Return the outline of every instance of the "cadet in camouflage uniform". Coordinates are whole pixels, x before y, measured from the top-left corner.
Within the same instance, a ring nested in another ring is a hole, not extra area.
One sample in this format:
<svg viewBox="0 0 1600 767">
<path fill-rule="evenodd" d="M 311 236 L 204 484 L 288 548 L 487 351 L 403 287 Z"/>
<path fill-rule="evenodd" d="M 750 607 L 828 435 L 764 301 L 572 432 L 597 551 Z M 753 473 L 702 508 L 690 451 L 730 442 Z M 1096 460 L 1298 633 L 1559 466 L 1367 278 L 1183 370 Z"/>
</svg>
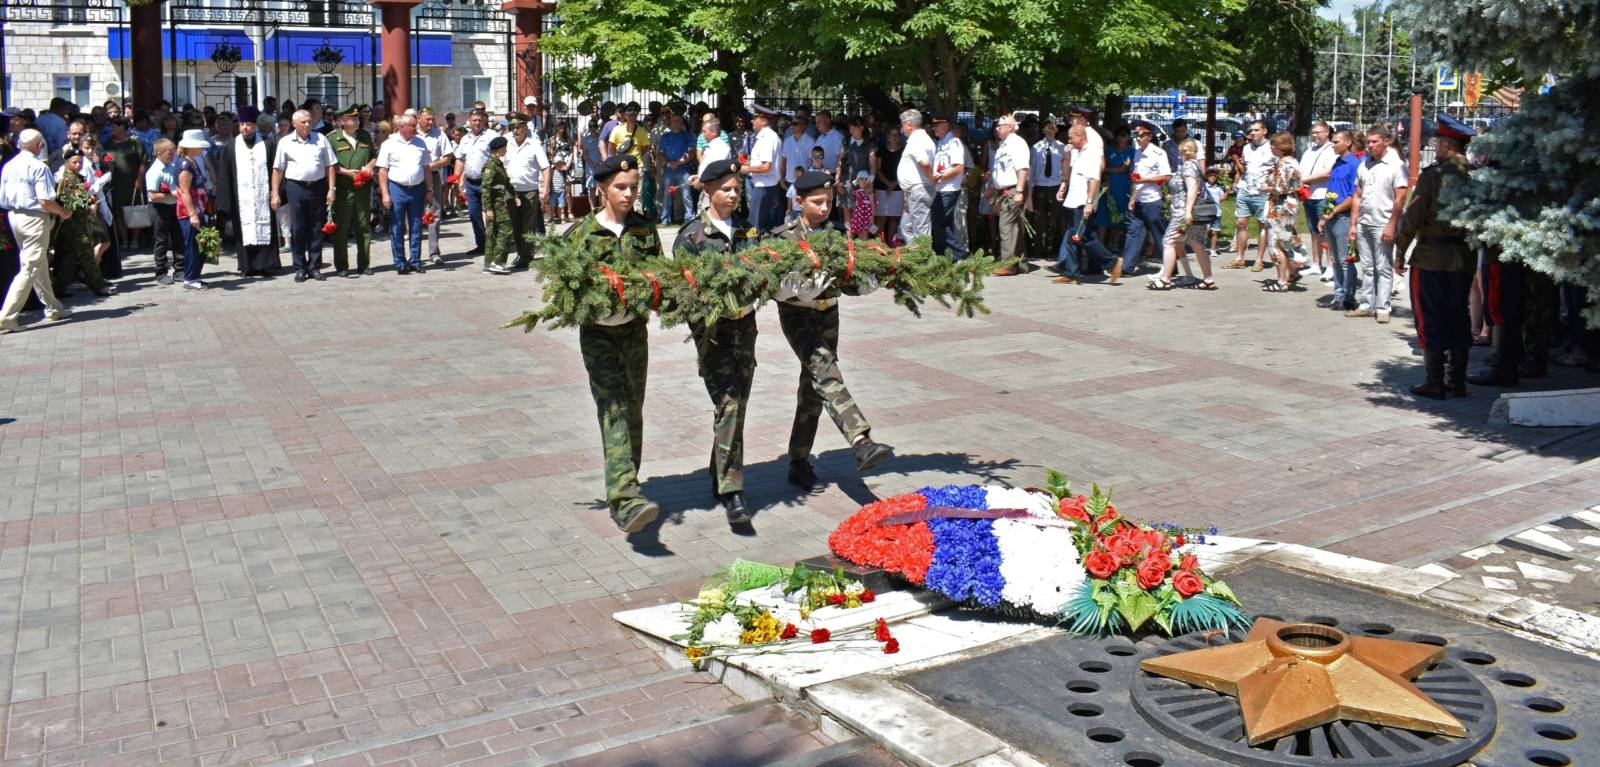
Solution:
<svg viewBox="0 0 1600 767">
<path fill-rule="evenodd" d="M 99 216 L 94 206 L 85 209 L 72 211 L 73 215 L 58 224 L 52 236 L 56 256 L 51 271 L 52 284 L 57 291 L 61 291 L 74 279 L 78 279 L 98 295 L 107 296 L 112 293 L 95 256 L 90 220 Z M 86 184 L 80 172 L 85 159 L 79 150 L 69 147 L 64 153 L 64 163 L 57 186 L 57 200 L 64 199 L 65 190 L 77 186 L 81 191 Z"/>
<path fill-rule="evenodd" d="M 484 222 L 485 234 L 484 257 L 486 262 L 483 272 L 504 275 L 513 273 L 506 265 L 507 256 L 514 251 L 516 238 L 512 209 L 521 200 L 515 195 L 503 162 L 508 142 L 502 135 L 488 140 L 488 158 L 484 163 L 480 183 L 481 208 Z"/>
<path fill-rule="evenodd" d="M 1439 220 L 1440 196 L 1448 186 L 1467 182 L 1469 167 L 1463 149 L 1475 131 L 1443 112 L 1438 115 L 1437 162 L 1421 172 L 1397 226 L 1395 249 L 1397 271 L 1404 268 L 1407 248 L 1415 241 L 1416 247 L 1410 258 L 1413 271 L 1410 281 L 1419 342 L 1424 354 L 1425 382 L 1410 389 L 1414 395 L 1444 400 L 1448 393 L 1458 397 L 1467 396 L 1466 379 L 1468 353 L 1472 344 L 1468 303 L 1476 260 L 1460 229 Z M 1449 383 L 1445 377 L 1446 354 L 1449 360 Z"/>
<path fill-rule="evenodd" d="M 614 523 L 625 532 L 636 533 L 658 517 L 660 507 L 642 496 L 637 477 L 642 458 L 643 409 L 648 361 L 647 309 L 638 317 L 625 310 L 579 329 L 580 348 L 597 410 L 603 445 L 608 503 Z M 593 173 L 604 204 L 568 231 L 568 237 L 605 241 L 612 250 L 605 263 L 624 265 L 662 254 L 654 222 L 632 210 L 638 179 L 637 159 L 625 154 L 612 156 L 594 166 Z"/>
<path fill-rule="evenodd" d="M 792 274 L 785 278 L 777 294 L 780 326 L 801 364 L 797 403 L 789 445 L 790 466 L 787 480 L 808 490 L 816 487 L 817 479 L 809 460 L 821 411 L 825 408 L 851 446 L 859 471 L 866 472 L 892 453 L 892 447 L 871 440 L 870 426 L 844 384 L 837 360 L 839 317 L 837 302 L 840 291 L 826 279 L 821 283 Z M 807 170 L 793 182 L 801 207 L 801 216 L 773 230 L 772 235 L 789 241 L 801 241 L 811 232 L 827 227 L 838 229 L 838 225 L 829 221 L 833 199 L 831 174 Z M 873 284 L 866 291 L 854 291 L 858 296 L 877 288 Z"/>
<path fill-rule="evenodd" d="M 376 147 L 370 133 L 359 129 L 360 113 L 358 106 L 351 106 L 339 115 L 341 129 L 328 136 L 338 162 L 336 180 L 336 195 L 332 213 L 336 229 L 333 234 L 334 260 L 337 276 L 354 277 L 370 274 L 371 209 L 372 185 L 376 183 Z M 349 271 L 348 248 L 352 236 L 355 240 L 357 259 L 355 272 Z M 363 170 L 372 177 L 366 185 L 356 189 L 354 182 L 355 175 Z"/>
<path fill-rule="evenodd" d="M 713 442 L 709 467 L 714 493 L 724 508 L 729 525 L 747 525 L 753 516 L 743 501 L 743 428 L 756 365 L 755 350 L 757 329 L 754 306 L 746 306 L 733 317 L 722 317 L 714 325 L 691 324 L 691 332 L 697 350 L 698 370 L 713 404 Z M 756 232 L 737 212 L 740 182 L 739 163 L 731 160 L 720 160 L 709 163 L 699 176 L 703 192 L 708 195 L 708 206 L 702 215 L 687 222 L 676 239 L 674 257 L 689 257 L 704 253 L 735 253 L 751 245 Z"/>
</svg>

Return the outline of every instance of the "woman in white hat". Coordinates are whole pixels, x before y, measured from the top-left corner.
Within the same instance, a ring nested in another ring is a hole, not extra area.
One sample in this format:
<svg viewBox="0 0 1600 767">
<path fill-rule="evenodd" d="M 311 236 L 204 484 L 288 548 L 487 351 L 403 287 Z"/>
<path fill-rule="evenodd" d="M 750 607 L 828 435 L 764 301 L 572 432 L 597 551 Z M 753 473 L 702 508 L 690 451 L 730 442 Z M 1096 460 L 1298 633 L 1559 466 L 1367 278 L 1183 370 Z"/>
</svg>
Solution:
<svg viewBox="0 0 1600 767">
<path fill-rule="evenodd" d="M 202 290 L 207 286 L 199 280 L 204 262 L 196 241 L 196 236 L 207 219 L 210 206 L 210 193 L 201 158 L 211 145 L 203 130 L 192 129 L 184 132 L 178 146 L 174 162 L 174 175 L 178 180 L 177 199 L 177 215 L 183 236 L 183 280 L 185 289 Z"/>
</svg>

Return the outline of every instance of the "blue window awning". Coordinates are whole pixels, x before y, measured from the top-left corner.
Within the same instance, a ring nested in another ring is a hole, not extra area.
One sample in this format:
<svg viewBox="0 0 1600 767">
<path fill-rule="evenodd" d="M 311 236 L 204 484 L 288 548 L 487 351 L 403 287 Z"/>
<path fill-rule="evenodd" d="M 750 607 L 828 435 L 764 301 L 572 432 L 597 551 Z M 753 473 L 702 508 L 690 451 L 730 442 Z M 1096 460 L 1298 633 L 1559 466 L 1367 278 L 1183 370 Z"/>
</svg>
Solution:
<svg viewBox="0 0 1600 767">
<path fill-rule="evenodd" d="M 256 58 L 255 46 L 249 36 L 238 30 L 212 29 L 179 29 L 176 33 L 177 56 L 173 50 L 174 37 L 167 29 L 160 33 L 163 60 L 209 60 L 217 47 L 226 44 L 239 47 L 241 61 L 250 61 Z M 113 60 L 130 58 L 131 45 L 129 28 L 113 28 L 108 31 L 108 56 Z"/>
<path fill-rule="evenodd" d="M 269 34 L 263 45 L 262 60 L 315 66 L 316 52 L 326 46 L 340 53 L 340 66 L 375 66 L 381 64 L 381 45 L 376 34 L 366 32 L 298 29 L 278 29 Z M 162 60 L 207 61 L 217 47 L 226 44 L 238 46 L 241 60 L 249 62 L 257 58 L 255 46 L 249 36 L 240 31 L 208 29 L 179 29 L 176 33 L 177 55 L 173 51 L 173 36 L 170 31 L 162 31 Z M 451 35 L 444 33 L 414 33 L 412 34 L 413 66 L 452 66 Z M 112 60 L 128 58 L 131 47 L 128 29 L 111 29 L 108 38 L 108 54 Z"/>
</svg>

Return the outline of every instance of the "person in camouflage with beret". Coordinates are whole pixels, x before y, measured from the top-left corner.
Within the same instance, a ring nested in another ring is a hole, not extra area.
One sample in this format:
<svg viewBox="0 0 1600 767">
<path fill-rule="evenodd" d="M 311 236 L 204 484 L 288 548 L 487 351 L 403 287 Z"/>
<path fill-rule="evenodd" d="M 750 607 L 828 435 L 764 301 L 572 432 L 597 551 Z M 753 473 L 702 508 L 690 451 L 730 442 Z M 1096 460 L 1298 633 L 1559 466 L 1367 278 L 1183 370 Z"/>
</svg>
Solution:
<svg viewBox="0 0 1600 767">
<path fill-rule="evenodd" d="M 792 273 L 783 279 L 774 297 L 778 304 L 780 326 L 801 364 L 797 404 L 789 445 L 788 481 L 807 490 L 815 488 L 817 479 L 809 460 L 821 411 L 825 408 L 850 445 L 860 473 L 868 471 L 894 452 L 890 446 L 871 440 L 869 424 L 844 383 L 837 361 L 839 319 L 838 298 L 842 290 L 832 284 L 832 277 L 804 276 Z M 799 175 L 794 184 L 801 216 L 773 230 L 772 236 L 798 242 L 817 230 L 840 227 L 830 221 L 833 199 L 831 174 L 811 171 Z M 861 296 L 878 288 L 870 279 L 866 288 L 850 287 L 846 292 Z"/>
<path fill-rule="evenodd" d="M 698 370 L 713 404 L 713 442 L 709 467 L 714 493 L 724 509 L 729 526 L 747 525 L 753 516 L 743 501 L 743 429 L 756 366 L 755 349 L 757 334 L 755 305 L 742 307 L 736 315 L 721 318 L 712 325 L 690 324 L 697 352 Z M 702 191 L 708 195 L 708 207 L 701 215 L 685 224 L 674 244 L 675 258 L 706 253 L 735 253 L 752 245 L 756 232 L 738 213 L 741 164 L 731 160 L 720 160 L 710 163 L 699 175 Z"/>
<path fill-rule="evenodd" d="M 643 413 L 648 361 L 647 311 L 637 314 L 623 308 L 611 316 L 579 328 L 580 348 L 597 410 L 604 452 L 606 495 L 614 523 L 625 532 L 635 534 L 659 516 L 659 506 L 642 496 L 637 478 L 642 458 Z M 603 205 L 567 232 L 570 238 L 603 241 L 611 251 L 605 259 L 608 264 L 623 265 L 663 254 L 654 222 L 632 210 L 639 178 L 638 161 L 630 154 L 618 154 L 597 163 L 593 172 Z"/>
</svg>

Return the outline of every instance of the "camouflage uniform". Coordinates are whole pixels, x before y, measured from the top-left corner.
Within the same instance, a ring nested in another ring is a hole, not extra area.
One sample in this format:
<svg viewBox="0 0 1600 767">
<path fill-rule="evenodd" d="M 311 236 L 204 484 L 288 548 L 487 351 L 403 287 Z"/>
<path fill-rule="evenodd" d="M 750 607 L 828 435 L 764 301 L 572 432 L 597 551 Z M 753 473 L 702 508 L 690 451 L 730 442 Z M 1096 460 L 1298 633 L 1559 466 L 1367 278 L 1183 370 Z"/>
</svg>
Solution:
<svg viewBox="0 0 1600 767">
<path fill-rule="evenodd" d="M 493 213 L 492 220 L 485 219 L 485 266 L 494 265 L 505 266 L 507 257 L 515 248 L 514 223 L 512 219 L 512 200 L 514 195 L 507 172 L 501 159 L 491 155 L 485 163 L 481 178 L 481 190 L 482 210 Z"/>
<path fill-rule="evenodd" d="M 647 314 L 615 326 L 595 324 L 581 326 L 579 332 L 580 348 L 597 410 L 603 445 L 607 501 L 615 518 L 617 514 L 643 502 L 637 477 L 642 458 L 643 411 L 648 361 Z M 626 264 L 661 255 L 661 247 L 654 223 L 641 215 L 629 212 L 620 238 L 599 224 L 593 212 L 570 230 L 567 237 L 600 239 L 612 244 L 613 252 L 605 261 L 613 265 Z"/>
<path fill-rule="evenodd" d="M 755 349 L 757 334 L 755 311 L 747 308 L 736 317 L 723 318 L 710 327 L 697 323 L 690 326 L 697 352 L 698 368 L 713 406 L 713 443 L 710 461 L 710 470 L 715 493 L 720 496 L 743 492 L 743 428 L 756 366 Z M 691 219 L 679 233 L 674 246 L 674 256 L 707 253 L 735 253 L 752 245 L 755 231 L 747 221 L 736 216 L 731 223 L 732 240 L 703 217 Z"/>
<path fill-rule="evenodd" d="M 366 187 L 356 188 L 352 178 L 336 172 L 335 177 L 336 189 L 332 220 L 337 227 L 332 236 L 334 248 L 334 264 L 337 271 L 349 270 L 348 247 L 353 234 L 355 240 L 357 260 L 356 271 L 365 271 L 370 263 L 371 224 L 370 219 L 372 185 L 376 183 L 376 173 Z M 376 148 L 369 133 L 363 130 L 356 130 L 353 143 L 341 129 L 330 133 L 330 142 L 341 169 L 362 170 L 376 157 Z"/>
<path fill-rule="evenodd" d="M 55 250 L 55 257 L 51 273 L 52 284 L 58 292 L 62 290 L 76 277 L 93 291 L 98 292 L 105 289 L 106 283 L 103 273 L 93 251 L 94 246 L 91 229 L 91 219 L 100 215 L 92 205 L 89 209 L 73 211 L 70 217 L 58 223 L 54 230 L 52 238 Z M 85 182 L 79 174 L 63 169 L 56 196 L 61 199 L 63 190 L 76 186 L 81 188 Z"/>
<path fill-rule="evenodd" d="M 1466 158 L 1458 155 L 1434 164 L 1421 172 L 1397 226 L 1395 248 L 1397 269 L 1404 267 L 1407 249 L 1415 239 L 1416 247 L 1410 258 L 1412 269 L 1410 281 L 1418 335 L 1428 379 L 1425 390 L 1415 390 L 1417 394 L 1443 396 L 1444 359 L 1448 353 L 1451 384 L 1459 395 L 1464 395 L 1467 360 L 1472 343 L 1469 312 L 1469 299 L 1476 259 L 1461 230 L 1439 220 L 1440 196 L 1446 186 L 1466 182 L 1469 170 Z"/>
<path fill-rule="evenodd" d="M 845 385 L 837 359 L 839 321 L 838 300 L 839 288 L 831 287 L 817 299 L 820 307 L 801 306 L 785 302 L 778 302 L 780 326 L 801 364 L 798 389 L 798 397 L 789 445 L 789 455 L 792 461 L 806 461 L 810 456 L 821 411 L 825 407 L 848 444 L 870 432 L 870 426 Z M 808 231 L 803 220 L 797 218 L 773 230 L 772 236 L 795 242 L 804 239 Z M 837 229 L 839 225 L 830 222 L 827 226 Z"/>
</svg>

